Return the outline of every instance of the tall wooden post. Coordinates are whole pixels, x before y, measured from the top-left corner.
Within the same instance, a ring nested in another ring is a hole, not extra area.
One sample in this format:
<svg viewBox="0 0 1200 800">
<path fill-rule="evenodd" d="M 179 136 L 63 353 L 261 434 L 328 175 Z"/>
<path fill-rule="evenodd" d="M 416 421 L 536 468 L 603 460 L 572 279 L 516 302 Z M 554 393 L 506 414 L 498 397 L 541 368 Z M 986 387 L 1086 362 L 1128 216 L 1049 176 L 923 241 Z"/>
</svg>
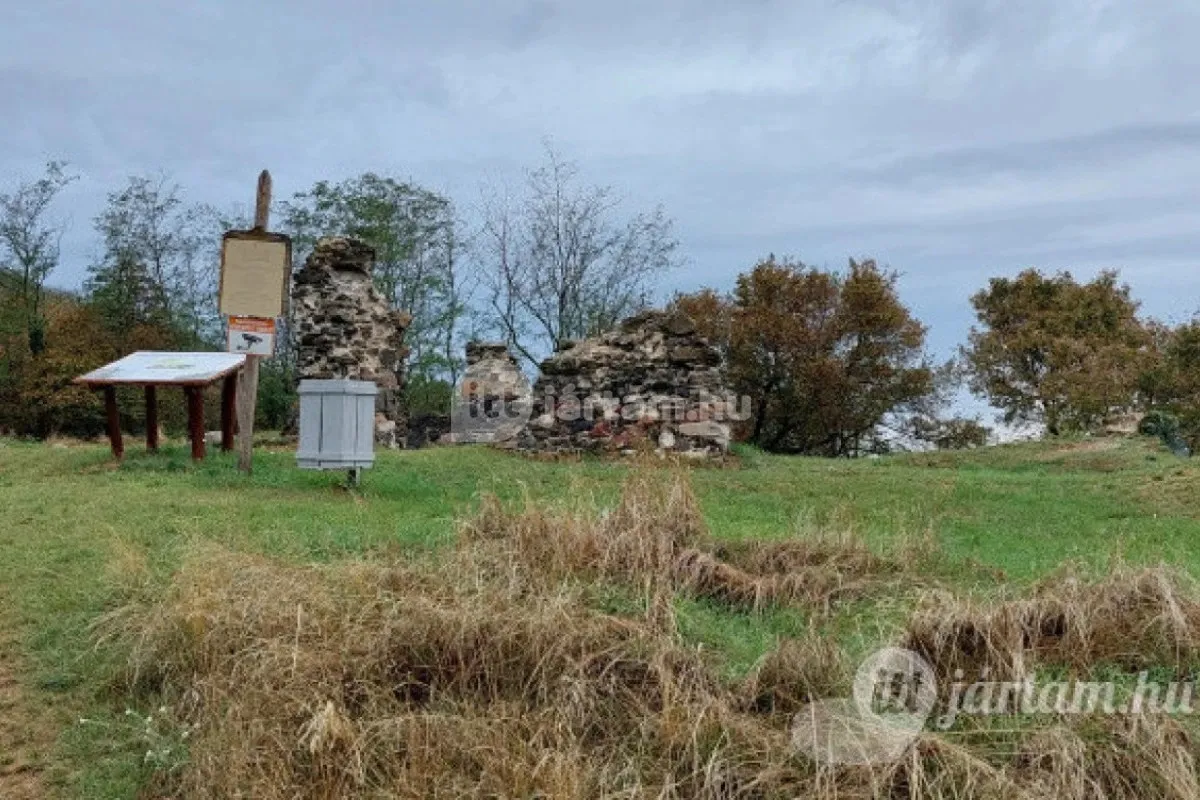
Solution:
<svg viewBox="0 0 1200 800">
<path fill-rule="evenodd" d="M 247 355 L 241 378 L 238 383 L 236 404 L 238 425 L 238 469 L 248 474 L 252 472 L 252 445 L 260 362 L 261 356 Z M 263 170 L 259 176 L 256 196 L 254 230 L 264 232 L 268 229 L 271 197 L 271 178 L 268 170 Z"/>
</svg>

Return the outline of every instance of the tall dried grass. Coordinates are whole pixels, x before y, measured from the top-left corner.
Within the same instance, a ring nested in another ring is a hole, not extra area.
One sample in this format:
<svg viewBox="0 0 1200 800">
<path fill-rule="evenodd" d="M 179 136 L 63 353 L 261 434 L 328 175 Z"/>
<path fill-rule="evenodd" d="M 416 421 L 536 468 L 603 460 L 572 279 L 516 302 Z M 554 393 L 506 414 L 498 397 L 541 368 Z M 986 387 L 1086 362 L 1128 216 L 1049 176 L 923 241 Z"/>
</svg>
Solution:
<svg viewBox="0 0 1200 800">
<path fill-rule="evenodd" d="M 466 524 L 455 551 L 426 561 L 352 561 L 305 567 L 207 545 L 194 546 L 164 594 L 146 591 L 98 625 L 102 640 L 129 652 L 126 686 L 133 695 L 170 706 L 192 732 L 184 771 L 162 777 L 155 793 L 189 798 L 506 797 L 573 798 L 1010 798 L 1197 798 L 1195 747 L 1183 727 L 1162 719 L 1103 720 L 1017 733 L 1016 755 L 931 734 L 922 736 L 897 763 L 842 769 L 817 768 L 791 746 L 791 717 L 809 701 L 847 695 L 851 669 L 835 643 L 816 632 L 779 643 L 743 680 L 727 684 L 699 650 L 684 645 L 673 620 L 674 592 L 692 592 L 743 605 L 783 602 L 827 603 L 830 583 L 809 583 L 810 569 L 850 576 L 897 575 L 899 567 L 848 540 L 718 547 L 710 541 L 687 483 L 638 475 L 610 513 L 506 511 L 492 499 Z M 991 658 L 1013 671 L 1053 652 L 1082 660 L 1126 653 L 1152 660 L 1191 652 L 1197 605 L 1187 586 L 1149 570 L 1092 586 L 1062 580 L 1029 599 L 986 609 L 944 599 L 940 615 L 932 605 L 913 620 L 908 640 L 944 669 Z M 596 611 L 586 588 L 591 578 L 618 581 L 647 590 L 645 615 L 617 616 Z"/>
<path fill-rule="evenodd" d="M 1169 667 L 1181 674 L 1198 665 L 1200 642 L 1200 595 L 1189 578 L 1168 568 L 1134 568 L 1119 565 L 1102 582 L 1085 582 L 1070 574 L 1057 576 L 1036 587 L 1031 597 L 996 603 L 968 602 L 945 593 L 930 594 L 925 605 L 909 623 L 905 645 L 925 657 L 942 678 L 951 678 L 959 669 L 971 681 L 986 671 L 994 680 L 1020 680 L 1039 664 L 1071 667 L 1082 672 L 1101 662 L 1131 671 L 1152 667 Z"/>
<path fill-rule="evenodd" d="M 861 595 L 904 571 L 902 564 L 913 556 L 907 552 L 892 560 L 873 553 L 860 538 L 848 531 L 833 535 L 815 532 L 781 541 L 725 543 L 712 540 L 685 473 L 675 473 L 667 480 L 651 471 L 637 471 L 627 480 L 616 507 L 600 515 L 587 506 L 554 511 L 528 501 L 522 510 L 506 510 L 495 496 L 485 496 L 479 514 L 460 525 L 461 542 L 471 549 L 488 542 L 505 563 L 515 564 L 527 574 L 546 581 L 607 579 L 654 591 L 663 586 L 734 605 L 753 608 L 795 604 L 827 609 L 835 600 Z"/>
<path fill-rule="evenodd" d="M 618 618 L 591 611 L 572 590 L 534 591 L 525 583 L 466 573 L 461 558 L 446 566 L 401 567 L 354 563 L 323 567 L 290 566 L 206 546 L 189 555 L 163 602 L 114 613 L 101 627 L 131 647 L 130 681 L 137 691 L 163 694 L 195 728 L 188 768 L 172 789 L 186 797 L 507 796 L 587 797 L 606 796 L 714 797 L 788 795 L 783 786 L 801 786 L 807 770 L 788 748 L 787 722 L 744 713 L 696 651 L 648 620 Z"/>
</svg>

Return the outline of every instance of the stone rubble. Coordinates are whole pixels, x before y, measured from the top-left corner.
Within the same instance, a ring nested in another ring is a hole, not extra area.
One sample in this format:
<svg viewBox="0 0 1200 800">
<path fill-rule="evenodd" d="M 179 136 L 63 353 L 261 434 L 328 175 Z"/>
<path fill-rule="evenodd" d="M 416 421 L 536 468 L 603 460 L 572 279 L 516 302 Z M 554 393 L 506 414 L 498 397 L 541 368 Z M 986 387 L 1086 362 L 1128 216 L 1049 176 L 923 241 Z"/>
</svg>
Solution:
<svg viewBox="0 0 1200 800">
<path fill-rule="evenodd" d="M 376 443 L 393 449 L 404 444 L 407 428 L 403 396 L 407 350 L 403 340 L 412 316 L 393 309 L 373 285 L 374 250 L 359 240 L 342 237 L 321 238 L 303 267 L 295 274 L 291 296 L 293 331 L 299 379 L 349 379 L 375 382 L 380 389 L 376 402 Z"/>
<path fill-rule="evenodd" d="M 541 375 L 534 387 L 532 418 L 518 440 L 521 449 L 537 452 L 622 452 L 655 451 L 699 458 L 720 456 L 729 450 L 732 423 L 738 413 L 736 399 L 725 384 L 722 357 L 697 331 L 690 318 L 678 312 L 648 311 L 625 320 L 617 329 L 587 340 L 568 343 L 541 364 Z"/>
</svg>

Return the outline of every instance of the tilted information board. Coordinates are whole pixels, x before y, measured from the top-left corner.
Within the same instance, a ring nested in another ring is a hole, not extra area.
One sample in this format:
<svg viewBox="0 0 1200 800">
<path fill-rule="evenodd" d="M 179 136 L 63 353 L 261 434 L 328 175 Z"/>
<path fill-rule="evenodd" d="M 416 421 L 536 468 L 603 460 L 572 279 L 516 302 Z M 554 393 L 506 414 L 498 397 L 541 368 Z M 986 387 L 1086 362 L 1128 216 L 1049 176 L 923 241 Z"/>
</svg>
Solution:
<svg viewBox="0 0 1200 800">
<path fill-rule="evenodd" d="M 205 385 L 235 372 L 244 365 L 246 357 L 241 354 L 214 352 L 189 353 L 152 351 L 137 351 L 105 366 L 76 378 L 76 383 L 100 385 L 135 384 L 180 384 Z"/>
</svg>

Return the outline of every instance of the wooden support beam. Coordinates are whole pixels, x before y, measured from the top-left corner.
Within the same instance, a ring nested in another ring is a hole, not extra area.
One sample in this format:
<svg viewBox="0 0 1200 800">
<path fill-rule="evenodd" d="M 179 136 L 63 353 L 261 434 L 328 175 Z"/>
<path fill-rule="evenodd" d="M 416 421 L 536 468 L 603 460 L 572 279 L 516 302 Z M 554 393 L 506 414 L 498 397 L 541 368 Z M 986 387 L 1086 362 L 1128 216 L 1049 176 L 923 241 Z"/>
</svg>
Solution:
<svg viewBox="0 0 1200 800">
<path fill-rule="evenodd" d="M 248 354 L 238 386 L 236 402 L 238 425 L 238 469 L 248 474 L 252 472 L 253 433 L 256 409 L 261 356 Z M 260 174 L 257 184 L 254 229 L 264 233 L 268 229 L 272 186 L 272 182 L 269 172 L 264 169 Z"/>
<path fill-rule="evenodd" d="M 188 411 L 188 425 L 191 444 L 192 458 L 197 461 L 205 459 L 205 434 L 203 389 L 199 387 L 189 386 L 184 389 Z"/>
<path fill-rule="evenodd" d="M 145 403 L 146 437 L 147 450 L 152 452 L 157 451 L 159 444 L 159 433 L 158 410 L 156 391 L 156 386 L 147 384 L 144 388 Z"/>
<path fill-rule="evenodd" d="M 230 452 L 234 446 L 236 426 L 236 402 L 238 387 L 238 376 L 235 372 L 224 379 L 222 391 L 221 422 L 222 437 L 221 446 L 222 452 Z"/>
<path fill-rule="evenodd" d="M 115 387 L 107 386 L 103 389 L 105 401 L 107 422 L 107 430 L 112 451 L 115 458 L 122 459 L 124 450 Z"/>
</svg>

